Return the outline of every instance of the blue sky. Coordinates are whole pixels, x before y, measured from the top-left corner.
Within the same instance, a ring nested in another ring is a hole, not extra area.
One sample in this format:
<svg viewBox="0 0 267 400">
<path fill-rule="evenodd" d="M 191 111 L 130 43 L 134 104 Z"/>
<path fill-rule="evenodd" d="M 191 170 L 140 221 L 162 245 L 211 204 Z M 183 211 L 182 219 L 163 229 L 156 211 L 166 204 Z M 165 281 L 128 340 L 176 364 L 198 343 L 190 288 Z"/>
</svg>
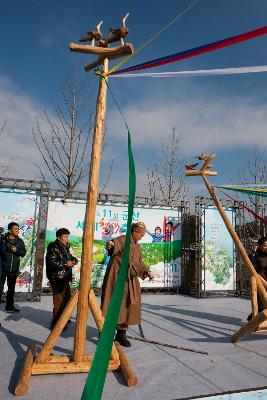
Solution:
<svg viewBox="0 0 267 400">
<path fill-rule="evenodd" d="M 93 28 L 99 20 L 104 19 L 103 31 L 107 32 L 109 27 L 119 25 L 121 17 L 125 12 L 131 13 L 127 23 L 130 30 L 128 41 L 138 47 L 192 2 L 188 0 L 177 0 L 155 1 L 149 0 L 96 2 L 82 1 L 25 1 L 15 0 L 11 2 L 1 2 L 0 9 L 1 58 L 0 67 L 0 120 L 8 119 L 8 138 L 1 142 L 3 162 L 13 159 L 10 175 L 20 178 L 36 178 L 39 172 L 33 165 L 41 162 L 32 139 L 32 128 L 35 116 L 45 108 L 52 114 L 50 97 L 58 98 L 57 85 L 64 75 L 70 74 L 73 66 L 81 65 L 79 73 L 81 78 L 86 77 L 89 90 L 96 94 L 98 82 L 93 73 L 84 73 L 81 67 L 91 61 L 93 57 L 70 53 L 67 47 L 69 42 L 74 42 L 89 29 Z M 131 128 L 136 159 L 139 194 L 143 194 L 146 169 L 152 166 L 155 160 L 160 159 L 160 138 L 169 135 L 174 125 L 182 138 L 182 158 L 189 161 L 198 151 L 217 151 L 216 168 L 220 174 L 213 183 L 229 183 L 249 157 L 256 143 L 264 150 L 267 145 L 267 94 L 266 90 L 267 72 L 262 74 L 163 79 L 110 79 L 110 84 L 120 103 Z M 184 17 L 125 65 L 131 65 L 245 32 L 266 25 L 267 5 L 266 0 L 201 0 Z M 267 35 L 234 46 L 156 69 L 158 71 L 171 71 L 260 65 L 267 64 Z M 125 193 L 127 189 L 126 138 L 124 127 L 110 96 L 108 102 L 106 145 L 102 167 L 104 177 L 111 160 L 115 160 L 113 175 L 107 190 L 111 192 Z M 195 177 L 189 182 L 195 194 L 205 194 L 205 190 Z M 92 98 L 90 111 L 94 110 L 94 96 Z"/>
</svg>

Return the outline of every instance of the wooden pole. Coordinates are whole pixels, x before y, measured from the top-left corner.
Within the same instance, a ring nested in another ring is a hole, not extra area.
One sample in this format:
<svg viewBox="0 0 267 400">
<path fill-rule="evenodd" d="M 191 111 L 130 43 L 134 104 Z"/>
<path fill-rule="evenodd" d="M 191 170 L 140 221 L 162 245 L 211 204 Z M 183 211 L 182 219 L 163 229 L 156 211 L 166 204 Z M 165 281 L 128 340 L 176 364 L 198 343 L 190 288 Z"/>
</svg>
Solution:
<svg viewBox="0 0 267 400">
<path fill-rule="evenodd" d="M 119 355 L 120 361 L 120 367 L 122 371 L 124 377 L 128 387 L 132 387 L 137 385 L 138 384 L 138 380 L 133 369 L 130 364 L 126 356 L 119 343 L 115 341 L 115 345 Z"/>
<path fill-rule="evenodd" d="M 89 372 L 92 362 L 92 358 L 91 360 L 87 359 L 87 360 L 79 362 L 72 362 L 74 361 L 66 362 L 49 363 L 39 364 L 32 364 L 32 375 L 36 375 L 59 374 L 72 373 L 85 372 Z M 107 371 L 116 371 L 119 367 L 121 363 L 111 360 L 109 362 Z"/>
<path fill-rule="evenodd" d="M 27 392 L 29 386 L 29 382 L 32 374 L 33 359 L 35 355 L 36 350 L 36 346 L 35 342 L 32 342 L 30 346 L 28 348 L 24 361 L 20 374 L 17 384 L 15 388 L 14 394 L 18 396 L 23 395 Z"/>
<path fill-rule="evenodd" d="M 259 279 L 260 279 L 263 284 L 263 285 L 267 291 L 267 283 L 265 279 L 260 275 L 258 274 Z"/>
<path fill-rule="evenodd" d="M 98 96 L 96 107 L 96 111 L 94 131 L 91 155 L 90 169 L 84 225 L 83 240 L 83 245 L 81 265 L 81 271 L 79 297 L 75 330 L 73 357 L 74 361 L 83 361 L 86 347 L 86 334 L 88 311 L 88 296 L 91 283 L 91 278 L 93 255 L 94 228 L 96 208 L 98 196 L 98 186 L 100 163 L 106 111 L 106 98 L 107 86 L 103 77 L 100 77 Z M 105 57 L 103 64 L 103 73 L 108 72 L 108 59 Z"/>
<path fill-rule="evenodd" d="M 258 308 L 257 291 L 257 284 L 256 280 L 254 276 L 252 276 L 251 279 L 251 298 L 252 312 L 252 316 L 255 317 L 258 313 Z"/>
<path fill-rule="evenodd" d="M 235 343 L 239 341 L 246 335 L 256 330 L 260 324 L 267 320 L 267 310 L 264 310 L 259 313 L 250 321 L 242 327 L 233 335 L 231 339 L 232 343 Z"/>
<path fill-rule="evenodd" d="M 234 241 L 237 248 L 243 260 L 250 272 L 252 276 L 254 276 L 256 280 L 259 294 L 261 297 L 265 308 L 267 308 L 267 294 L 265 289 L 254 267 L 251 262 L 243 245 L 233 227 L 220 201 L 217 197 L 212 186 L 209 183 L 203 173 L 202 177 L 208 190 L 224 221 L 229 233 Z"/>
</svg>

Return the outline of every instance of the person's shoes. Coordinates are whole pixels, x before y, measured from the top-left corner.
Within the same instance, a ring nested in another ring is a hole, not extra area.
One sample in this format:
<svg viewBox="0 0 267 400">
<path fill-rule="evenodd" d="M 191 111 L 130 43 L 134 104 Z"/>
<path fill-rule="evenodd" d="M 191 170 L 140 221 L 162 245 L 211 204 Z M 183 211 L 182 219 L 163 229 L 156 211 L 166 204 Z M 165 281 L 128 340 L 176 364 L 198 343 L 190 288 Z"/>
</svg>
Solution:
<svg viewBox="0 0 267 400">
<path fill-rule="evenodd" d="M 250 321 L 252 318 L 252 313 L 248 315 L 247 320 L 248 321 Z"/>
<path fill-rule="evenodd" d="M 15 308 L 17 307 L 12 306 L 14 307 L 5 307 L 5 312 L 10 313 L 20 312 L 22 310 Z"/>
<path fill-rule="evenodd" d="M 121 346 L 126 347 L 131 347 L 131 343 L 130 342 L 126 337 L 126 330 L 121 330 L 117 329 L 117 333 L 115 338 L 115 342 L 116 340 Z"/>
</svg>

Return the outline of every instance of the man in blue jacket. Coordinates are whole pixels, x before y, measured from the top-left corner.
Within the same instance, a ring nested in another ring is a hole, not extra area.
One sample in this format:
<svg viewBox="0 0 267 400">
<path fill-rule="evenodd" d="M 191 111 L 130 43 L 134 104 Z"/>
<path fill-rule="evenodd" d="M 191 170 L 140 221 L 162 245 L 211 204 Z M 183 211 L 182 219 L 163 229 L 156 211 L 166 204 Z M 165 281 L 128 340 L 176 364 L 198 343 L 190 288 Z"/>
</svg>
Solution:
<svg viewBox="0 0 267 400">
<path fill-rule="evenodd" d="M 19 236 L 19 226 L 16 222 L 12 222 L 8 224 L 8 230 L 7 234 L 2 237 L 1 242 L 0 252 L 1 260 L 1 264 L 0 291 L 0 302 L 5 284 L 6 279 L 8 287 L 7 294 L 7 301 L 5 311 L 9 313 L 17 312 L 21 311 L 14 306 L 14 297 L 16 281 L 19 274 L 20 258 L 26 256 L 26 250 L 25 245 L 23 241 Z"/>
</svg>

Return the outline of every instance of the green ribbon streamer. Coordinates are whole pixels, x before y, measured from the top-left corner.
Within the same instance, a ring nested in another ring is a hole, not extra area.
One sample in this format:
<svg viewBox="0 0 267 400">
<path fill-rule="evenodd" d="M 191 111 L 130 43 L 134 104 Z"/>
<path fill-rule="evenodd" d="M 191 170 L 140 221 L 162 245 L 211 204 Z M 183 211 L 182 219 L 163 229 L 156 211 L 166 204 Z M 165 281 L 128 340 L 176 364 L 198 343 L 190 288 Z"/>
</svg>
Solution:
<svg viewBox="0 0 267 400">
<path fill-rule="evenodd" d="M 100 400 L 102 395 L 109 361 L 116 328 L 122 300 L 127 276 L 131 236 L 131 227 L 133 215 L 136 187 L 136 176 L 134 159 L 131 144 L 131 135 L 126 121 L 123 115 L 118 103 L 109 86 L 106 79 L 104 78 L 112 96 L 125 123 L 128 133 L 128 152 L 129 174 L 129 191 L 128 212 L 127 231 L 122 261 L 114 290 L 108 309 L 103 328 L 101 333 L 93 360 L 82 395 L 81 400 Z"/>
<path fill-rule="evenodd" d="M 222 186 L 214 186 L 218 188 L 222 188 L 225 190 L 229 190 L 239 192 L 246 195 L 250 195 L 263 197 L 267 197 L 267 191 L 261 189 L 257 190 L 241 188 L 236 187 Z"/>
</svg>

